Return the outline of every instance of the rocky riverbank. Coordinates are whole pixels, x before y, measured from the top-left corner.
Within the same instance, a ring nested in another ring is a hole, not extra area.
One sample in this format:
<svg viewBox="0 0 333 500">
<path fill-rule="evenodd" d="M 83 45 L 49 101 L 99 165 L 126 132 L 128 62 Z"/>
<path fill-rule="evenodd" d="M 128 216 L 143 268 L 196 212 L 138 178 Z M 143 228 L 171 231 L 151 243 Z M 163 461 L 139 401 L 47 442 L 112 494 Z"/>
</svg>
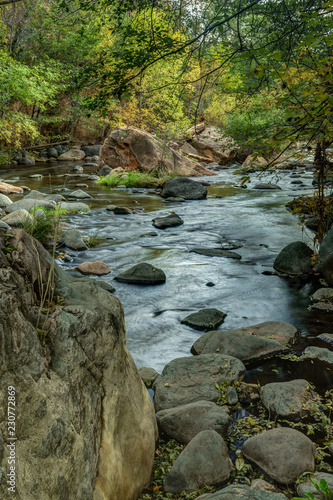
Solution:
<svg viewBox="0 0 333 500">
<path fill-rule="evenodd" d="M 156 418 L 165 444 L 159 445 L 150 489 L 142 494 L 142 498 L 197 498 L 208 492 L 208 498 L 281 499 L 309 491 L 312 483 L 307 483 L 301 491 L 296 478 L 305 471 L 330 474 L 332 466 L 330 408 L 332 378 L 331 333 L 325 332 L 309 346 L 304 343 L 304 332 L 290 324 L 274 321 L 278 307 L 274 302 L 273 285 L 283 279 L 270 275 L 265 278 L 270 281 L 266 293 L 273 299 L 265 304 L 264 324 L 250 324 L 246 316 L 262 305 L 248 294 L 243 301 L 240 287 L 235 297 L 236 308 L 230 308 L 230 302 L 214 299 L 221 291 L 218 283 L 228 284 L 223 278 L 237 274 L 244 280 L 253 267 L 251 254 L 263 260 L 277 254 L 288 240 L 282 233 L 271 250 L 272 240 L 256 240 L 256 247 L 250 239 L 251 227 L 236 239 L 228 238 L 226 210 L 232 200 L 229 191 L 248 202 L 243 213 L 250 222 L 252 206 L 258 202 L 268 204 L 257 193 L 265 193 L 265 184 L 248 185 L 247 193 L 241 189 L 227 187 L 219 192 L 228 193 L 224 199 L 213 192 L 205 179 L 189 191 L 199 193 L 191 200 L 188 193 L 188 182 L 183 190 L 165 190 L 162 198 L 155 192 L 131 189 L 131 197 L 147 196 L 169 208 L 155 215 L 130 205 L 132 198 L 110 206 L 101 199 L 99 211 L 90 210 L 71 218 L 72 227 L 64 231 L 62 256 L 68 263 L 59 262 L 70 271 L 77 283 L 84 283 L 73 266 L 85 262 L 89 273 L 95 272 L 91 262 L 99 261 L 97 275 L 107 273 L 105 284 L 99 277 L 95 281 L 110 298 L 110 279 L 115 278 L 122 297 L 135 296 L 141 311 L 135 326 L 142 336 L 148 312 L 155 319 L 157 327 L 146 346 L 148 350 L 158 338 L 159 330 L 166 321 L 165 340 L 174 349 L 172 306 L 177 308 L 177 327 L 187 333 L 187 343 L 193 354 L 168 362 L 160 375 L 145 368 L 143 378 L 149 388 L 154 382 Z M 44 187 L 17 201 L 14 194 L 3 200 L 3 211 L 11 215 L 20 210 L 25 210 L 29 216 L 41 202 L 50 211 L 59 203 L 83 203 L 88 207 L 99 200 L 88 188 L 64 189 L 56 195 Z M 97 251 L 87 248 L 80 225 L 100 217 L 114 243 Z M 184 254 L 181 271 L 174 269 L 181 282 L 168 293 L 168 286 L 174 279 L 163 248 L 172 240 L 176 241 L 178 254 Z M 192 279 L 200 285 L 192 293 L 190 306 L 178 303 L 181 292 Z M 298 268 L 287 272 L 300 286 L 311 279 L 309 269 Z M 315 286 L 318 290 L 312 297 L 325 305 L 330 296 L 329 287 Z M 210 220 L 204 228 L 197 223 L 208 204 Z M 117 246 L 122 253 L 129 252 L 130 258 L 116 266 Z M 62 179 L 75 184 L 77 176 L 92 174 L 73 172 Z M 217 243 L 216 224 L 224 228 L 226 236 Z M 156 307 L 150 312 L 150 302 L 154 303 L 160 293 L 164 307 Z M 204 270 L 194 276 L 188 274 L 191 266 Z M 8 242 L 6 254 L 16 256 L 14 247 Z M 273 267 L 255 264 L 260 273 Z M 273 201 L 280 190 L 268 189 Z M 313 252 L 311 247 L 305 256 L 307 266 Z M 121 193 L 127 193 L 126 188 L 118 188 L 116 192 L 121 201 Z M 126 247 L 122 242 L 124 230 L 128 231 Z M 280 256 L 275 267 L 279 273 L 286 270 L 279 267 Z M 306 184 L 307 175 L 303 168 L 301 174 Z M 314 373 L 318 376 L 318 383 L 313 385 Z M 260 383 L 260 369 L 266 374 Z M 206 270 L 214 262 L 214 272 Z M 287 171 L 292 186 L 293 174 Z"/>
</svg>

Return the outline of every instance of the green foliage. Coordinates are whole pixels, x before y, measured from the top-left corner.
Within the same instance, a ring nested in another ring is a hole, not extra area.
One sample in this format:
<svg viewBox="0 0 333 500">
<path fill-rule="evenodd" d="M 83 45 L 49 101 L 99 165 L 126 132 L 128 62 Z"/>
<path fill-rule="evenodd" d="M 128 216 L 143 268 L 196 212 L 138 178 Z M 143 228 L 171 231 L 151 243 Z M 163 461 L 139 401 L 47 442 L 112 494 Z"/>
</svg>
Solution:
<svg viewBox="0 0 333 500">
<path fill-rule="evenodd" d="M 157 177 L 153 175 L 148 173 L 144 173 L 134 170 L 134 171 L 119 173 L 110 174 L 104 177 L 100 178 L 97 182 L 98 185 L 105 186 L 112 188 L 121 185 L 125 185 L 126 187 L 130 187 L 153 188 L 162 187 L 170 180 L 176 177 L 176 175 L 171 174 L 167 176 Z"/>
<path fill-rule="evenodd" d="M 99 235 L 98 232 L 94 232 L 96 233 L 91 234 L 86 238 L 84 240 L 87 246 L 90 248 L 96 247 L 101 243 L 102 239 Z"/>
<path fill-rule="evenodd" d="M 227 135 L 231 136 L 240 144 L 248 146 L 253 150 L 259 151 L 262 153 L 270 153 L 274 148 L 274 142 L 272 141 L 277 126 L 282 125 L 285 121 L 286 115 L 284 110 L 276 106 L 276 103 L 268 101 L 267 96 L 263 93 L 249 98 L 241 99 L 232 111 L 227 115 L 226 122 L 225 131 Z"/>
<path fill-rule="evenodd" d="M 318 483 L 315 479 L 310 477 L 311 478 L 309 478 L 311 482 L 320 495 L 322 495 L 319 497 L 324 499 L 322 500 L 332 500 L 333 496 L 333 491 L 329 487 L 327 482 L 323 479 L 320 480 L 319 485 Z M 311 500 L 315 500 L 316 497 L 311 493 L 305 493 L 306 497 L 293 497 L 292 500 L 305 500 L 309 499 Z"/>
<path fill-rule="evenodd" d="M 22 228 L 29 234 L 36 239 L 42 243 L 48 243 L 50 239 L 54 237 L 59 227 L 59 223 L 62 217 L 65 215 L 66 211 L 57 208 L 54 210 L 47 210 L 43 207 L 35 207 L 32 213 L 32 220 L 26 219 L 22 225 Z M 36 214 L 36 210 L 40 209 L 43 211 L 43 215 L 41 214 Z"/>
</svg>

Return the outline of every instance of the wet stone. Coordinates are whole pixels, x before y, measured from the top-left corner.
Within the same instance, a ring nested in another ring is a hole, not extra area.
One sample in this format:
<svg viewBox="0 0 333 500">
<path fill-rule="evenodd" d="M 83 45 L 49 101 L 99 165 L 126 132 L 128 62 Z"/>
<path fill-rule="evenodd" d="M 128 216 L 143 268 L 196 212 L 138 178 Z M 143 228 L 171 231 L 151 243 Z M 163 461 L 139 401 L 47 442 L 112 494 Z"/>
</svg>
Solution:
<svg viewBox="0 0 333 500">
<path fill-rule="evenodd" d="M 202 309 L 195 313 L 191 314 L 182 320 L 181 319 L 181 323 L 191 327 L 197 330 L 204 331 L 214 330 L 222 324 L 227 314 L 214 308 L 208 308 L 206 309 Z"/>
<path fill-rule="evenodd" d="M 164 217 L 159 217 L 155 218 L 152 222 L 155 227 L 159 229 L 164 229 L 172 227 L 175 227 L 184 224 L 184 221 L 176 214 L 172 214 Z"/>
<path fill-rule="evenodd" d="M 157 268 L 152 265 L 148 263 L 140 263 L 136 265 L 118 275 L 114 279 L 120 282 L 132 284 L 143 285 L 154 285 L 161 284 L 165 283 L 166 279 L 165 273 L 161 269 Z"/>
<path fill-rule="evenodd" d="M 310 346 L 305 349 L 304 353 L 304 357 L 310 359 L 315 359 L 322 362 L 333 366 L 333 352 L 326 348 L 322 348 L 314 346 Z"/>
<path fill-rule="evenodd" d="M 116 206 L 113 210 L 114 214 L 117 215 L 127 215 L 132 214 L 132 210 L 126 207 L 120 207 Z"/>
<path fill-rule="evenodd" d="M 189 251 L 191 252 L 207 256 L 214 257 L 221 257 L 235 259 L 239 260 L 242 258 L 240 254 L 219 248 L 212 248 L 214 249 L 206 248 L 194 248 Z"/>
</svg>

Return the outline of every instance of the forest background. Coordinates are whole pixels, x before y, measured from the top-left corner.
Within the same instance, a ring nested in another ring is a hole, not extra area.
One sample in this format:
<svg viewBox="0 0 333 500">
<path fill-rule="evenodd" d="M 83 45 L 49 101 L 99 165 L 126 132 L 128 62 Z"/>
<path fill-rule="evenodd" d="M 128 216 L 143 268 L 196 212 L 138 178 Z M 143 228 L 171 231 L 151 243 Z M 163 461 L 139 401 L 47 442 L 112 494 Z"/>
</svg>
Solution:
<svg viewBox="0 0 333 500">
<path fill-rule="evenodd" d="M 318 159 L 332 142 L 333 81 L 332 77 L 333 1 L 305 0 L 15 0 L 0 0 L 0 163 L 8 160 L 13 150 L 40 144 L 48 144 L 67 140 L 85 144 L 101 142 L 109 130 L 124 125 L 133 125 L 155 133 L 165 140 L 180 138 L 190 126 L 202 120 L 218 127 L 251 152 L 262 154 L 281 151 L 300 140 L 316 148 Z"/>
</svg>

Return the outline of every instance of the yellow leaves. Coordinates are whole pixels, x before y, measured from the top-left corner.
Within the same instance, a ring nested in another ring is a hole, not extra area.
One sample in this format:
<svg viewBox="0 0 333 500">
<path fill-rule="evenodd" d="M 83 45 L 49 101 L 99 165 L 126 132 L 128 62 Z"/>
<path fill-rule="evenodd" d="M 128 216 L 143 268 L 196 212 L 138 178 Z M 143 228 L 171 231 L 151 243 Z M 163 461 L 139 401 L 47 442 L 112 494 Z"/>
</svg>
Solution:
<svg viewBox="0 0 333 500">
<path fill-rule="evenodd" d="M 242 470 L 243 468 L 245 463 L 243 458 L 241 457 L 240 457 L 236 459 L 235 464 L 236 469 L 238 472 Z"/>
<path fill-rule="evenodd" d="M 36 125 L 28 116 L 22 113 L 16 112 L 11 112 L 4 116 L 2 120 L 0 131 L 0 144 L 13 147 L 18 148 L 22 147 L 22 143 L 26 143 L 27 141 L 31 141 L 38 137 L 39 135 Z"/>
</svg>

